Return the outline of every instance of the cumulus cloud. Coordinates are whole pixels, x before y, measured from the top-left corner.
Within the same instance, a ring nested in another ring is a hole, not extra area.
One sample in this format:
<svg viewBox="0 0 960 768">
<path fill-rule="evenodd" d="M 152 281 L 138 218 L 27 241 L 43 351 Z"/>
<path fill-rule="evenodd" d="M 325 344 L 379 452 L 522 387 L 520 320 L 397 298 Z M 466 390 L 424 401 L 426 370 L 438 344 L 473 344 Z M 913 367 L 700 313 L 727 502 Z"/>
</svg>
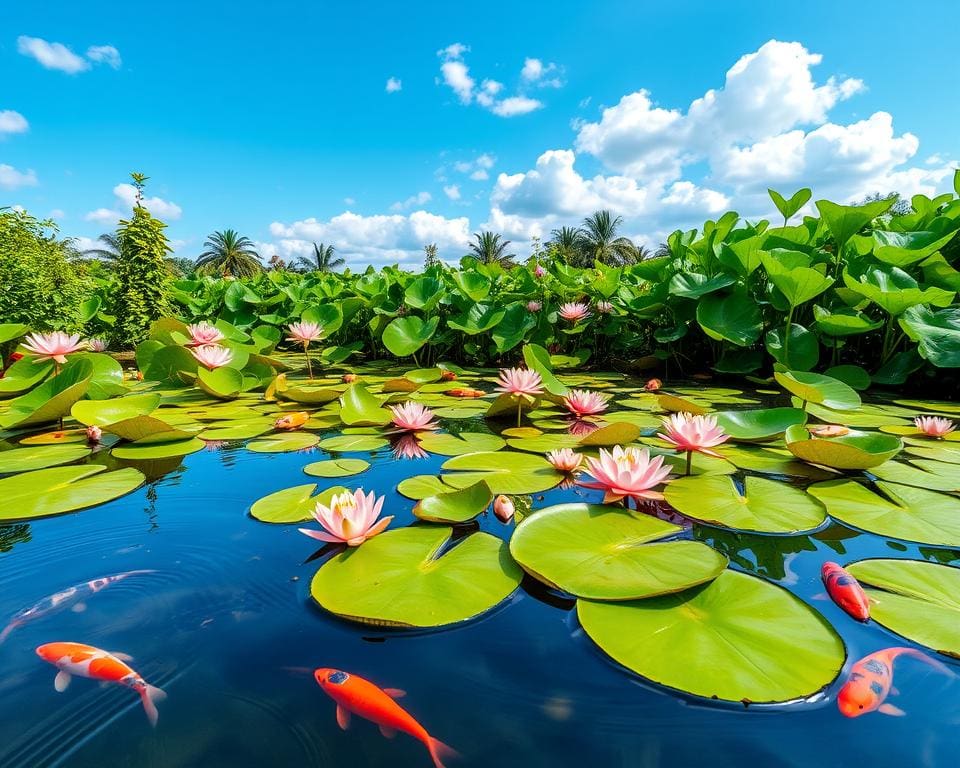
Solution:
<svg viewBox="0 0 960 768">
<path fill-rule="evenodd" d="M 453 200 L 458 200 L 461 198 L 461 194 L 459 186 L 455 184 L 443 187 L 444 194 L 450 199 Z"/>
<path fill-rule="evenodd" d="M 544 107 L 543 102 L 525 95 L 522 88 L 512 96 L 501 96 L 505 88 L 504 83 L 490 78 L 484 78 L 478 83 L 463 58 L 464 54 L 470 51 L 469 47 L 459 43 L 454 43 L 436 52 L 442 61 L 440 66 L 441 76 L 438 80 L 451 89 L 461 104 L 469 105 L 474 103 L 500 117 L 512 117 L 526 114 Z M 556 78 L 545 78 L 547 74 L 558 69 L 555 64 L 544 65 L 539 59 L 527 58 L 520 76 L 521 87 L 534 85 L 559 87 L 562 83 Z"/>
<path fill-rule="evenodd" d="M 432 199 L 432 195 L 426 191 L 421 191 L 416 194 L 411 196 L 404 200 L 393 203 L 390 207 L 390 211 L 403 211 L 417 206 L 421 206 L 427 203 Z"/>
<path fill-rule="evenodd" d="M 67 46 L 58 42 L 50 42 L 44 39 L 21 35 L 17 40 L 17 49 L 19 53 L 34 59 L 45 68 L 64 72 L 70 74 L 76 74 L 91 69 L 92 64 L 105 64 L 115 69 L 119 69 L 122 63 L 119 51 L 112 45 L 92 45 L 87 49 L 85 57 L 77 54 Z"/>
<path fill-rule="evenodd" d="M 513 96 L 494 103 L 491 107 L 491 111 L 495 114 L 502 117 L 509 117 L 526 114 L 542 108 L 544 105 L 542 101 L 523 96 Z"/>
<path fill-rule="evenodd" d="M 559 75 L 561 69 L 553 62 L 545 64 L 538 58 L 526 58 L 521 73 L 521 80 L 531 85 L 535 84 L 539 87 L 550 87 L 557 88 L 562 87 L 563 83 Z"/>
<path fill-rule="evenodd" d="M 385 90 L 387 93 L 391 93 L 398 92 L 402 90 L 402 82 L 400 79 L 393 77 L 389 77 L 386 83 Z"/>
<path fill-rule="evenodd" d="M 15 189 L 27 186 L 36 186 L 38 182 L 37 176 L 33 170 L 21 171 L 8 164 L 0 164 L 0 187 L 7 189 Z"/>
<path fill-rule="evenodd" d="M 29 129 L 28 121 L 18 112 L 11 110 L 0 110 L 0 137 L 4 134 L 23 133 Z"/>
<path fill-rule="evenodd" d="M 102 207 L 93 210 L 84 215 L 84 220 L 106 224 L 114 224 L 120 219 L 126 216 L 132 211 L 136 198 L 136 188 L 130 183 L 120 183 L 113 188 L 116 205 L 112 208 Z M 140 203 L 152 214 L 164 220 L 178 220 L 182 214 L 182 209 L 177 204 L 158 197 L 146 197 Z"/>
<path fill-rule="evenodd" d="M 91 61 L 98 63 L 104 63 L 114 69 L 119 69 L 122 65 L 122 60 L 119 51 L 114 46 L 108 45 L 95 45 L 88 48 L 86 52 L 86 57 Z"/>
</svg>

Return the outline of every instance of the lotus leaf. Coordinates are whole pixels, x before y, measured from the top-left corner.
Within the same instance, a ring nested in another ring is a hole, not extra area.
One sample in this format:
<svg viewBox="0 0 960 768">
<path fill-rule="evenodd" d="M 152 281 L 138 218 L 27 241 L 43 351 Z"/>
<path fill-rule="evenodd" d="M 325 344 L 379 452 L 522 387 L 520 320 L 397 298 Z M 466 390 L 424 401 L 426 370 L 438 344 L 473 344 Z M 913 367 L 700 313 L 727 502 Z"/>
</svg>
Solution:
<svg viewBox="0 0 960 768">
<path fill-rule="evenodd" d="M 450 458 L 441 467 L 445 470 L 460 470 L 443 476 L 443 482 L 458 488 L 463 488 L 481 481 L 486 481 L 492 493 L 513 495 L 535 493 L 547 490 L 557 485 L 564 478 L 550 463 L 541 457 L 525 453 L 505 452 L 479 452 Z"/>
<path fill-rule="evenodd" d="M 22 520 L 56 515 L 98 505 L 122 496 L 138 488 L 144 481 L 144 475 L 138 470 L 131 468 L 108 471 L 106 466 L 92 464 L 35 470 L 0 479 L 0 520 L 7 521 Z"/>
<path fill-rule="evenodd" d="M 895 436 L 874 432 L 850 431 L 846 434 L 833 437 L 819 437 L 812 434 L 803 426 L 796 425 L 787 429 L 785 435 L 786 445 L 789 451 L 797 457 L 805 461 L 837 469 L 854 470 L 871 469 L 894 457 L 903 447 L 902 441 Z"/>
<path fill-rule="evenodd" d="M 254 502 L 250 510 L 251 516 L 263 522 L 278 524 L 285 524 L 305 522 L 313 520 L 313 510 L 318 502 L 328 506 L 334 496 L 348 490 L 341 486 L 329 488 L 314 496 L 318 484 L 306 484 L 281 490 L 263 497 Z"/>
<path fill-rule="evenodd" d="M 447 491 L 421 499 L 414 507 L 413 512 L 419 518 L 430 522 L 447 523 L 460 523 L 469 521 L 487 509 L 493 499 L 493 495 L 485 482 L 481 481 L 473 485 L 451 492 Z"/>
<path fill-rule="evenodd" d="M 370 463 L 364 460 L 352 458 L 335 459 L 315 462 L 307 465 L 302 469 L 306 474 L 318 477 L 331 478 L 352 476 L 363 472 L 370 468 Z"/>
</svg>

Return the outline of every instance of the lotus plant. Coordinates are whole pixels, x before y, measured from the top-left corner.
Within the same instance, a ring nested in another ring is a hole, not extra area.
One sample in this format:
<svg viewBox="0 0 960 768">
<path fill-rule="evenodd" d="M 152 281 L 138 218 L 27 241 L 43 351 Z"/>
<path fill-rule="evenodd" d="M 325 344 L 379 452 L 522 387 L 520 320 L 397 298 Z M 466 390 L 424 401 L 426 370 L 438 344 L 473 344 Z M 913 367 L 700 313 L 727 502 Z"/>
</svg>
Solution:
<svg viewBox="0 0 960 768">
<path fill-rule="evenodd" d="M 105 340 L 98 338 L 92 338 L 87 341 L 87 346 L 90 351 L 100 353 L 107 351 L 107 344 Z"/>
<path fill-rule="evenodd" d="M 537 313 L 541 311 L 542 307 L 542 303 L 534 300 L 529 300 L 526 305 L 526 309 L 531 313 Z"/>
<path fill-rule="evenodd" d="M 45 333 L 32 333 L 28 335 L 23 343 L 23 347 L 27 350 L 30 355 L 41 361 L 46 360 L 53 360 L 55 367 L 55 374 L 59 373 L 59 367 L 67 362 L 67 355 L 84 350 L 86 346 L 80 339 L 80 335 L 69 335 L 60 331 Z"/>
<path fill-rule="evenodd" d="M 693 415 L 686 413 L 676 413 L 662 421 L 666 433 L 657 433 L 659 437 L 674 445 L 676 450 L 687 453 L 686 474 L 691 474 L 692 453 L 697 452 L 710 456 L 720 458 L 720 454 L 711 449 L 727 441 L 729 437 L 718 424 L 715 416 Z"/>
<path fill-rule="evenodd" d="M 343 544 L 353 547 L 358 546 L 368 539 L 382 532 L 392 520 L 394 516 L 388 516 L 378 520 L 385 498 L 377 498 L 372 491 L 366 496 L 361 488 L 352 493 L 348 491 L 332 497 L 329 506 L 317 502 L 312 514 L 324 530 L 320 531 L 303 528 L 299 529 L 301 533 L 323 542 Z"/>
<path fill-rule="evenodd" d="M 609 403 L 609 396 L 586 390 L 571 389 L 563 399 L 563 404 L 571 414 L 579 418 L 584 416 L 595 415 L 607 410 Z"/>
<path fill-rule="evenodd" d="M 543 393 L 542 380 L 538 372 L 522 368 L 500 369 L 496 390 L 510 395 L 517 400 L 517 422 L 519 427 L 521 423 L 523 401 L 532 402 L 536 396 Z"/>
<path fill-rule="evenodd" d="M 312 366 L 308 350 L 311 342 L 320 340 L 323 334 L 323 330 L 322 326 L 314 322 L 303 321 L 293 323 L 288 326 L 289 335 L 286 340 L 302 344 L 307 364 L 309 378 L 313 380 Z"/>
<path fill-rule="evenodd" d="M 214 344 L 217 344 L 225 339 L 224 334 L 217 328 L 204 321 L 186 326 L 190 336 L 190 340 L 185 345 L 189 347 L 197 347 Z"/>
<path fill-rule="evenodd" d="M 191 353 L 198 362 L 209 370 L 213 370 L 228 365 L 233 359 L 233 351 L 217 344 L 208 344 L 202 346 L 191 348 Z"/>
<path fill-rule="evenodd" d="M 512 519 L 516 511 L 514 503 L 510 497 L 503 495 L 498 495 L 493 503 L 493 509 L 496 516 L 502 523 L 507 523 Z"/>
<path fill-rule="evenodd" d="M 946 418 L 933 416 L 920 416 L 915 418 L 914 422 L 916 426 L 924 435 L 937 439 L 941 439 L 948 434 L 954 432 L 956 426 L 952 420 Z"/>
<path fill-rule="evenodd" d="M 671 471 L 670 466 L 664 466 L 664 460 L 662 456 L 652 458 L 648 449 L 639 449 L 631 447 L 614 446 L 611 453 L 601 447 L 599 458 L 588 457 L 586 471 L 595 479 L 591 482 L 577 481 L 583 487 L 605 490 L 604 503 L 616 502 L 626 498 L 633 499 L 637 505 L 642 500 L 660 500 L 664 498 L 662 494 L 652 489 L 666 481 Z"/>
<path fill-rule="evenodd" d="M 546 458 L 555 469 L 566 474 L 573 474 L 581 468 L 584 458 L 582 454 L 576 452 L 569 448 L 554 449 L 546 454 Z"/>
<path fill-rule="evenodd" d="M 591 315 L 588 304 L 583 302 L 570 302 L 562 304 L 559 308 L 558 313 L 563 319 L 576 323 L 587 318 Z"/>
<path fill-rule="evenodd" d="M 419 403 L 412 401 L 408 401 L 403 404 L 389 407 L 393 415 L 392 421 L 397 430 L 410 432 L 414 431 L 435 430 L 439 428 L 439 424 L 435 420 L 435 415 L 432 410 Z"/>
</svg>

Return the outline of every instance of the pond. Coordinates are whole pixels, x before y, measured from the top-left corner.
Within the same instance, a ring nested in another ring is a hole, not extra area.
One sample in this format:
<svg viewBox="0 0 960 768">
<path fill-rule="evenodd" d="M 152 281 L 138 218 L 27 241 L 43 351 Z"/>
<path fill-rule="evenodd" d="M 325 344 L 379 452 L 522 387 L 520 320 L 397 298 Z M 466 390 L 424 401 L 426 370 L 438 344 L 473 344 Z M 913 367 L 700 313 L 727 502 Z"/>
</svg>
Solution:
<svg viewBox="0 0 960 768">
<path fill-rule="evenodd" d="M 486 419 L 483 414 L 494 398 L 494 371 L 462 372 L 457 382 L 397 385 L 404 371 L 357 370 L 367 395 L 401 389 L 437 411 L 442 431 L 491 437 L 425 439 L 419 447 L 378 426 L 340 424 L 337 404 L 266 403 L 261 393 L 222 403 L 191 391 L 166 391 L 161 410 L 177 428 L 203 427 L 187 454 L 115 440 L 106 430 L 99 450 L 74 462 L 140 470 L 146 481 L 129 494 L 68 514 L 19 520 L 13 493 L 0 506 L 0 627 L 11 622 L 0 648 L 0 765 L 9 768 L 132 766 L 430 766 L 424 745 L 404 734 L 389 740 L 358 716 L 346 732 L 337 725 L 334 702 L 314 680 L 313 669 L 332 668 L 407 693 L 398 702 L 430 732 L 461 754 L 447 766 L 608 766 L 850 766 L 955 766 L 960 740 L 960 680 L 919 658 L 897 658 L 891 702 L 907 714 L 844 717 L 835 701 L 855 662 L 881 649 L 910 646 L 958 671 L 957 662 L 884 626 L 914 635 L 960 608 L 957 592 L 914 600 L 915 622 L 904 630 L 900 608 L 860 623 L 824 595 L 821 565 L 883 558 L 953 566 L 960 560 L 959 522 L 939 527 L 933 501 L 959 521 L 960 443 L 917 438 L 911 419 L 915 413 L 958 414 L 956 406 L 881 399 L 848 413 L 844 423 L 871 436 L 897 435 L 912 449 L 876 469 L 831 471 L 784 451 L 783 428 L 721 418 L 732 434 L 772 428 L 771 442 L 731 441 L 717 448 L 722 458 L 695 456 L 690 479 L 676 456 L 666 501 L 641 502 L 639 512 L 578 508 L 587 518 L 541 523 L 540 542 L 590 546 L 605 514 L 653 528 L 632 535 L 628 549 L 673 546 L 637 580 L 644 591 L 677 579 L 682 595 L 624 602 L 623 581 L 593 578 L 585 556 L 574 569 L 531 536 L 513 547 L 528 572 L 522 574 L 502 545 L 546 508 L 569 503 L 600 504 L 605 492 L 553 478 L 526 494 L 548 442 L 594 453 L 611 442 L 582 445 L 592 427 L 574 427 L 561 409 L 546 401 L 517 418 Z M 510 493 L 519 512 L 506 524 L 489 510 L 455 527 L 455 544 L 439 561 L 486 533 L 494 555 L 458 581 L 439 612 L 417 599 L 420 581 L 385 586 L 392 571 L 358 559 L 406 528 L 440 532 L 441 525 L 414 516 L 415 498 L 455 489 L 417 476 L 456 475 L 461 489 L 485 479 L 492 494 Z M 728 411 L 791 408 L 790 395 L 775 384 L 751 388 L 671 382 L 666 399 L 617 373 L 573 373 L 560 376 L 563 383 L 611 394 L 611 409 L 595 422 L 632 425 L 621 437 L 669 455 L 669 446 L 656 437 L 666 408 Z M 319 491 L 339 485 L 384 495 L 389 528 L 348 554 L 297 532 L 317 523 L 267 523 L 250 514 L 260 499 L 260 517 L 291 513 L 270 494 L 314 483 Z M 167 692 L 152 729 L 135 692 L 77 677 L 62 694 L 53 689 L 56 669 L 36 655 L 38 645 L 75 641 L 132 657 L 131 668 Z M 417 616 L 478 616 L 436 628 L 404 628 L 347 617 L 350 611 Z M 741 690 L 804 691 L 777 705 L 709 698 L 697 692 Z M 0 471 L 9 470 L 12 455 L 52 428 L 6 432 Z M 673 611 L 677 621 L 664 644 L 645 636 L 653 611 Z M 314 415 L 302 430 L 280 433 L 271 428 L 276 416 L 305 408 Z M 853 477 L 871 494 L 859 507 L 835 488 Z M 315 574 L 339 560 L 355 563 L 315 585 L 325 609 L 310 594 Z M 905 505 L 882 520 L 884 482 Z M 751 501 L 746 512 L 716 503 L 747 488 Z M 550 583 L 553 574 L 596 598 L 580 601 Z M 352 389 L 337 374 L 314 382 L 342 394 Z M 810 421 L 838 421 L 826 406 L 809 405 Z M 343 457 L 370 464 L 320 465 L 308 476 L 305 466 Z M 483 398 L 453 398 L 450 388 L 478 388 Z M 705 599 L 722 584 L 734 596 L 727 602 Z M 378 606 L 370 594 L 395 588 L 396 596 Z M 519 588 L 489 585 L 515 573 Z M 695 551 L 677 542 L 701 542 L 714 552 Z M 631 556 L 601 542 L 603 556 Z M 14 617 L 39 602 L 38 616 Z M 711 659 L 732 669 L 709 670 Z M 466 459 L 477 448 L 487 460 Z"/>
</svg>

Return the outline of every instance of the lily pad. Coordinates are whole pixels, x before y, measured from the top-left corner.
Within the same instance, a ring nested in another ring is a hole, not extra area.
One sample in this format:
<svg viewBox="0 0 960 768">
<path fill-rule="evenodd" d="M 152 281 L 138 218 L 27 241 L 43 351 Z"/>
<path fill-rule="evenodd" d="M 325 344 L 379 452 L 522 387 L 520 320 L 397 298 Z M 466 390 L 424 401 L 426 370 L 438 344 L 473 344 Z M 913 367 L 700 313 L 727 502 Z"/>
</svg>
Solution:
<svg viewBox="0 0 960 768">
<path fill-rule="evenodd" d="M 620 664 L 655 683 L 698 696 L 734 702 L 764 703 L 789 701 L 808 697 L 830 684 L 841 670 L 845 659 L 844 643 L 822 616 L 785 589 L 758 578 L 728 569 L 706 586 L 671 595 L 623 603 L 578 600 L 578 617 L 586 632 L 597 645 Z"/>
<path fill-rule="evenodd" d="M 835 480 L 813 485 L 807 490 L 825 505 L 829 514 L 841 522 L 855 528 L 891 538 L 939 546 L 960 547 L 960 499 L 932 491 L 881 481 L 875 484 L 886 497 L 873 492 L 863 485 L 852 480 Z"/>
<path fill-rule="evenodd" d="M 321 607 L 345 619 L 381 626 L 421 627 L 441 627 L 464 622 L 490 610 L 514 592 L 522 578 L 522 571 L 510 556 L 505 542 L 485 532 L 474 533 L 447 549 L 454 529 L 444 526 L 415 526 L 385 532 L 332 558 L 318 570 L 311 584 L 311 595 Z"/>
<path fill-rule="evenodd" d="M 382 426 L 390 423 L 392 417 L 388 411 L 382 407 L 381 401 L 372 394 L 363 384 L 355 383 L 349 386 L 341 397 L 341 404 L 340 417 L 344 424 L 351 426 Z"/>
<path fill-rule="evenodd" d="M 389 441 L 381 436 L 362 434 L 345 434 L 324 439 L 318 444 L 321 449 L 332 452 L 370 452 L 378 450 L 389 445 Z"/>
<path fill-rule="evenodd" d="M 683 515 L 704 523 L 748 532 L 793 534 L 817 529 L 826 521 L 826 514 L 822 505 L 803 490 L 781 482 L 753 476 L 745 477 L 743 494 L 730 477 L 704 475 L 677 479 L 668 484 L 664 493 L 667 502 Z"/>
<path fill-rule="evenodd" d="M 835 473 L 796 459 L 789 451 L 777 448 L 744 446 L 726 444 L 718 448 L 718 452 L 728 461 L 740 469 L 761 473 L 803 478 L 811 480 L 826 480 L 835 477 Z"/>
<path fill-rule="evenodd" d="M 871 469 L 871 473 L 882 480 L 936 491 L 953 492 L 960 492 L 960 468 L 951 463 L 919 459 L 909 462 L 889 461 Z"/>
<path fill-rule="evenodd" d="M 496 435 L 481 433 L 464 432 L 457 435 L 442 433 L 428 433 L 419 435 L 419 442 L 422 448 L 430 453 L 447 456 L 458 456 L 470 453 L 499 451 L 506 445 L 506 441 Z"/>
<path fill-rule="evenodd" d="M 350 458 L 335 459 L 315 462 L 307 465 L 302 469 L 306 474 L 318 477 L 331 478 L 352 476 L 363 472 L 370 468 L 370 463 L 362 459 Z"/>
<path fill-rule="evenodd" d="M 144 475 L 138 470 L 131 468 L 108 471 L 106 466 L 92 464 L 77 466 L 56 467 L 23 473 L 0 480 L 0 520 L 7 521 L 31 519 L 56 515 L 98 505 L 127 494 L 140 486 L 144 481 Z"/>
<path fill-rule="evenodd" d="M 317 503 L 329 504 L 334 496 L 347 491 L 342 485 L 329 488 L 314 496 L 318 484 L 306 484 L 281 490 L 260 498 L 251 506 L 250 513 L 252 517 L 266 523 L 281 524 L 299 523 L 313 520 L 312 513 Z"/>
<path fill-rule="evenodd" d="M 469 521 L 487 509 L 493 499 L 493 495 L 488 486 L 483 480 L 475 484 L 453 492 L 443 492 L 438 495 L 430 496 L 421 500 L 414 506 L 413 513 L 419 518 L 430 522 L 449 523 L 460 523 Z"/>
<path fill-rule="evenodd" d="M 82 359 L 75 364 L 48 379 L 31 391 L 10 401 L 6 412 L 0 414 L 0 426 L 8 429 L 55 421 L 70 413 L 71 408 L 87 391 L 93 370 L 92 363 Z"/>
<path fill-rule="evenodd" d="M 924 460 L 930 460 L 955 464 L 960 464 L 960 446 L 932 445 L 925 444 L 919 445 L 908 444 L 905 449 L 908 454 L 919 457 Z"/>
<path fill-rule="evenodd" d="M 822 405 L 837 410 L 856 410 L 861 404 L 861 400 L 857 392 L 848 385 L 838 379 L 820 374 L 810 372 L 788 371 L 778 371 L 773 374 L 778 383 L 792 394 L 804 401 Z"/>
<path fill-rule="evenodd" d="M 683 531 L 680 527 L 653 517 L 609 506 L 573 503 L 557 505 L 536 511 L 519 524 L 510 542 L 511 555 L 528 573 L 549 586 L 580 597 L 602 600 L 632 600 L 677 592 L 709 581 L 717 577 L 727 566 L 727 558 L 700 541 L 658 541 Z"/>
<path fill-rule="evenodd" d="M 618 421 L 595 430 L 586 435 L 579 440 L 579 446 L 603 446 L 626 445 L 636 440 L 641 435 L 641 428 L 635 424 Z"/>
<path fill-rule="evenodd" d="M 195 436 L 187 439 L 164 442 L 125 444 L 112 449 L 111 455 L 118 459 L 135 460 L 149 460 L 188 455 L 203 449 L 206 444 Z"/>
<path fill-rule="evenodd" d="M 103 427 L 118 422 L 149 414 L 158 408 L 162 400 L 162 395 L 155 393 L 147 393 L 106 400 L 85 400 L 75 403 L 71 409 L 71 415 L 78 421 L 88 426 L 95 425 Z"/>
<path fill-rule="evenodd" d="M 103 429 L 123 439 L 140 444 L 160 443 L 178 441 L 191 438 L 201 428 L 197 426 L 190 429 L 183 429 L 170 423 L 164 419 L 149 415 L 144 415 L 104 425 Z"/>
<path fill-rule="evenodd" d="M 251 441 L 246 445 L 247 449 L 259 453 L 277 453 L 295 451 L 313 447 L 319 443 L 319 436 L 308 432 L 287 432 L 267 435 Z"/>
<path fill-rule="evenodd" d="M 846 434 L 833 437 L 820 437 L 812 435 L 804 426 L 796 425 L 788 429 L 785 434 L 786 446 L 791 453 L 805 461 L 837 469 L 854 470 L 871 469 L 894 457 L 903 447 L 901 440 L 895 436 L 874 432 L 850 431 Z"/>
<path fill-rule="evenodd" d="M 526 453 L 506 452 L 478 452 L 448 459 L 441 467 L 445 470 L 460 470 L 443 476 L 443 482 L 458 488 L 463 488 L 485 480 L 493 494 L 517 495 L 541 492 L 556 486 L 563 478 L 545 458 Z"/>
<path fill-rule="evenodd" d="M 670 412 L 684 412 L 696 415 L 704 415 L 710 411 L 709 404 L 705 404 L 667 393 L 656 393 L 656 399 L 661 409 Z"/>
<path fill-rule="evenodd" d="M 63 445 L 42 445 L 12 449 L 7 451 L 0 452 L 0 473 L 11 473 L 35 470 L 74 462 L 86 457 L 91 453 L 91 448 L 81 444 L 65 444 Z"/>
<path fill-rule="evenodd" d="M 434 475 L 416 475 L 404 479 L 397 485 L 397 492 L 410 499 L 421 500 L 433 496 L 456 491 L 454 487 L 446 484 L 438 477 Z"/>
<path fill-rule="evenodd" d="M 846 569 L 863 585 L 871 604 L 871 618 L 888 629 L 917 643 L 954 657 L 960 657 L 960 569 L 953 567 L 921 561 L 900 559 L 868 559 L 849 564 Z"/>
<path fill-rule="evenodd" d="M 722 411 L 714 414 L 718 423 L 733 440 L 749 442 L 761 442 L 771 440 L 785 432 L 787 428 L 796 424 L 802 425 L 806 423 L 807 415 L 802 409 L 777 407 L 764 409 L 729 411 Z"/>
</svg>

